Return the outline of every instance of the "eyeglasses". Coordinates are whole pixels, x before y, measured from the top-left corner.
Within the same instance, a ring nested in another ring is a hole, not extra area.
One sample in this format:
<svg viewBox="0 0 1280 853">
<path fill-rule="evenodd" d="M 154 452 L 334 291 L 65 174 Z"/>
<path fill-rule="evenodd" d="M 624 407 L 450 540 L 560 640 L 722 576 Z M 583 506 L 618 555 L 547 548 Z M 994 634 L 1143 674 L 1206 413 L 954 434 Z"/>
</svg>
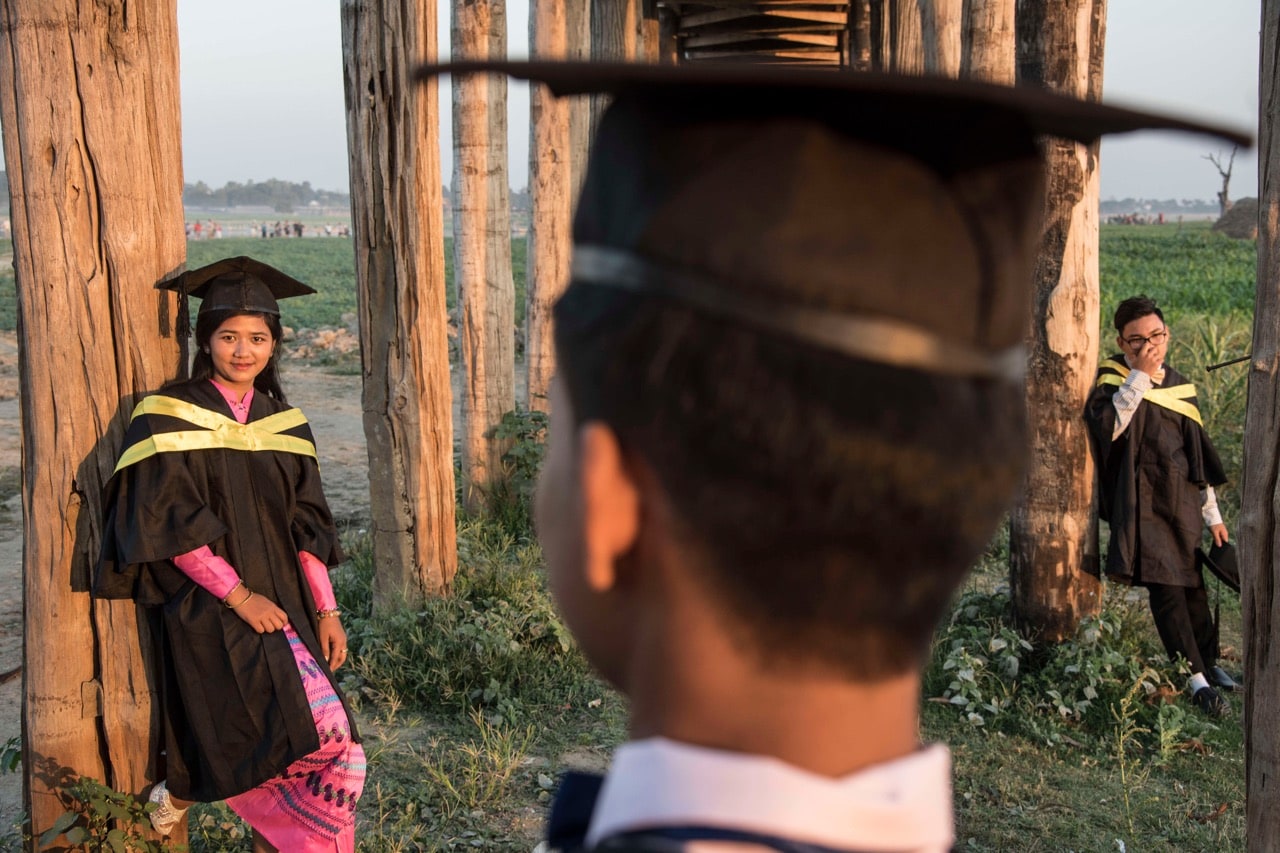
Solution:
<svg viewBox="0 0 1280 853">
<path fill-rule="evenodd" d="M 1158 346 L 1164 342 L 1168 336 L 1167 328 L 1158 331 L 1147 337 L 1139 336 L 1133 336 L 1122 340 L 1129 347 L 1136 350 L 1149 343 L 1153 346 Z"/>
</svg>

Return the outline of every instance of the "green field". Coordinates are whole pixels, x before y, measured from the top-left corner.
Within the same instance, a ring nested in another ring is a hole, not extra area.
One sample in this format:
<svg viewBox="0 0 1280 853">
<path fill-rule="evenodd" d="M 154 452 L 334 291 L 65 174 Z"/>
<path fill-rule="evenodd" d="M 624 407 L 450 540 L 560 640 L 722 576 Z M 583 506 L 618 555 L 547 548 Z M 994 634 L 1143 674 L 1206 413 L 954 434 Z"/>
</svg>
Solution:
<svg viewBox="0 0 1280 853">
<path fill-rule="evenodd" d="M 352 239 L 334 237 L 294 239 L 239 237 L 225 237 L 217 240 L 193 240 L 188 242 L 188 268 L 195 268 L 222 258 L 247 255 L 277 267 L 317 289 L 317 295 L 284 303 L 283 312 L 284 324 L 298 328 L 345 327 L 344 316 L 356 312 L 355 260 Z M 13 331 L 16 327 L 16 296 L 13 268 L 6 263 L 0 271 L 0 331 Z M 525 268 L 526 240 L 515 238 L 512 242 L 512 263 L 517 302 L 516 323 L 523 324 L 525 307 Z M 448 307 L 451 311 L 457 301 L 452 281 L 453 259 L 452 238 L 445 237 L 445 259 Z M 3 242 L 0 253 L 9 248 L 8 240 Z"/>
<path fill-rule="evenodd" d="M 1231 697 L 1237 719 L 1213 723 L 1198 715 L 1178 693 L 1183 677 L 1166 662 L 1144 604 L 1111 587 L 1102 616 L 1067 644 L 1051 645 L 1021 638 L 1012 627 L 1007 598 L 1008 542 L 995 541 L 938 636 L 925 684 L 922 737 L 953 745 L 959 851 L 1239 851 L 1244 849 L 1244 752 L 1239 697 Z M 458 547 L 463 574 L 454 597 L 391 617 L 371 612 L 369 542 L 355 530 L 346 539 L 353 561 L 336 576 L 355 664 L 343 673 L 344 686 L 359 708 L 372 770 L 360 811 L 360 851 L 475 849 L 529 851 L 535 840 L 552 778 L 567 761 L 599 763 L 624 736 L 625 703 L 591 676 L 554 613 L 542 584 L 541 555 L 528 527 L 462 519 Z M 1207 423 L 1237 483 L 1244 408 L 1244 369 L 1205 372 L 1204 366 L 1248 351 L 1254 293 L 1254 244 L 1219 237 L 1202 226 L 1104 226 L 1101 250 L 1103 356 L 1109 354 L 1115 336 L 1108 319 L 1118 299 L 1143 292 L 1161 301 L 1174 334 L 1170 360 L 1198 384 Z M 253 254 L 316 286 L 322 295 L 285 308 L 290 325 L 338 325 L 355 304 L 350 240 L 335 239 L 273 240 L 225 238 L 190 245 L 191 266 L 236 253 Z M 247 849 L 237 822 L 223 807 L 199 807 L 191 850 Z M 1221 598 L 1224 658 L 1239 670 L 1240 609 L 1229 593 Z M 0 298 L 0 323 L 12 328 L 12 274 Z M 523 294 L 523 241 L 513 241 L 518 287 Z M 1229 525 L 1238 513 L 1238 496 L 1228 487 L 1223 494 Z"/>
</svg>

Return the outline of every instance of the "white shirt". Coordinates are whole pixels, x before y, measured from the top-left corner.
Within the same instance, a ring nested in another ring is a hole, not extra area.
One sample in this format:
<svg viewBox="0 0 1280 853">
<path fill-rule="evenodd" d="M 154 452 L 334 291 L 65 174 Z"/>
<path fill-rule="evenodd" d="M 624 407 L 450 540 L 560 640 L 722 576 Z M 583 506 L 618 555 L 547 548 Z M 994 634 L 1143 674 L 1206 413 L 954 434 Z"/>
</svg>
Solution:
<svg viewBox="0 0 1280 853">
<path fill-rule="evenodd" d="M 902 758 L 874 766 L 837 779 L 817 775 L 774 758 L 702 748 L 661 738 L 630 742 L 618 749 L 600 794 L 586 839 L 589 846 L 610 835 L 662 827 L 695 826 L 742 830 L 819 845 L 863 851 L 891 850 L 918 853 L 949 851 L 954 837 L 949 750 L 943 745 L 930 745 Z M 764 848 L 739 841 L 689 842 L 688 851 L 753 851 Z"/>
<path fill-rule="evenodd" d="M 1129 364 L 1129 357 L 1125 356 L 1126 362 L 1131 369 L 1123 384 L 1117 389 L 1112 399 L 1116 412 L 1116 421 L 1113 430 L 1113 440 L 1119 437 L 1126 430 L 1145 394 L 1153 385 L 1162 382 L 1164 377 L 1163 364 L 1154 378 Z M 1223 523 L 1216 497 L 1216 493 L 1212 486 L 1206 486 L 1201 492 L 1202 518 L 1206 526 L 1211 527 Z"/>
</svg>

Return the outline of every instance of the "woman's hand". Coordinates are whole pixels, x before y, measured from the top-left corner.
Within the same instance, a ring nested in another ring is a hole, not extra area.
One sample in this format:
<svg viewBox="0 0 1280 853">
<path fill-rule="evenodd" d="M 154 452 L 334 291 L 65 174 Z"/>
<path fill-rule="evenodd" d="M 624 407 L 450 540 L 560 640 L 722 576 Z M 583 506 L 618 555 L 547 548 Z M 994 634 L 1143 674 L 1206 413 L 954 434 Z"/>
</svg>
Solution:
<svg viewBox="0 0 1280 853">
<path fill-rule="evenodd" d="M 338 616 L 334 615 L 318 619 L 318 627 L 317 636 L 321 650 L 331 670 L 335 671 L 346 662 L 348 655 L 346 634 Z"/>
<path fill-rule="evenodd" d="M 233 608 L 238 616 L 258 633 L 271 633 L 284 627 L 288 622 L 288 616 L 281 608 L 265 596 L 255 593 L 242 603 Z"/>
</svg>

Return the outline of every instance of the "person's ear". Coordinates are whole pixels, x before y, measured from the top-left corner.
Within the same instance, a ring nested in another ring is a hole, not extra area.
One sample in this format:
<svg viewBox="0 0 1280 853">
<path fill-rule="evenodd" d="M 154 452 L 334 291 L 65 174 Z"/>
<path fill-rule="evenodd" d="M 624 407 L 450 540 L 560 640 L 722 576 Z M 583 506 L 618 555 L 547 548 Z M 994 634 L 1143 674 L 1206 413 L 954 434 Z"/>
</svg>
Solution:
<svg viewBox="0 0 1280 853">
<path fill-rule="evenodd" d="M 640 530 L 640 492 L 614 431 L 601 422 L 587 422 L 578 431 L 578 470 L 582 500 L 582 537 L 585 579 L 589 588 L 596 592 L 604 592 L 614 588 L 618 581 L 617 561 L 632 548 Z"/>
</svg>

